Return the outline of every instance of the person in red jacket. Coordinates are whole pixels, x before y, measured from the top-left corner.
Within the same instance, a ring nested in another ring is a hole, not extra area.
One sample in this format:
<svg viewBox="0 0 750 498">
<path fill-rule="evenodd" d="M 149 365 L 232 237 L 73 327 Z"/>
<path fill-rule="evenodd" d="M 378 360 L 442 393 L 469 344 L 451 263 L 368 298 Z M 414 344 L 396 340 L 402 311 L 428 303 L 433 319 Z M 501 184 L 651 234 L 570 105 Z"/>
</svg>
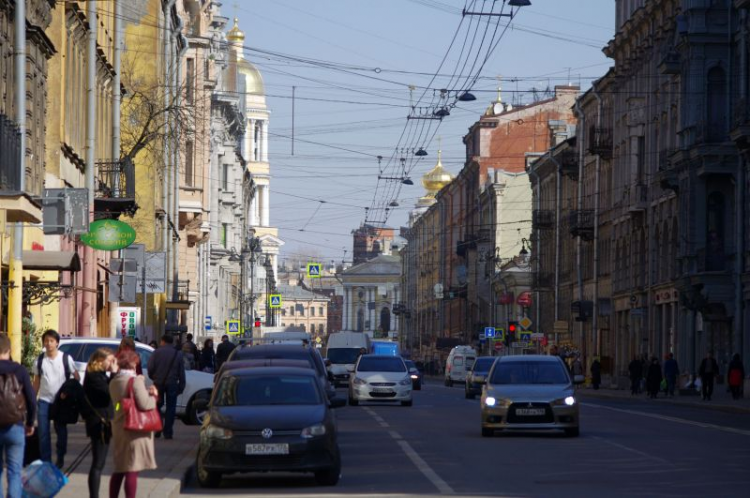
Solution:
<svg viewBox="0 0 750 498">
<path fill-rule="evenodd" d="M 735 354 L 728 368 L 727 378 L 731 393 L 734 400 L 738 400 L 742 395 L 742 391 L 745 375 L 745 370 L 739 354 Z"/>
</svg>

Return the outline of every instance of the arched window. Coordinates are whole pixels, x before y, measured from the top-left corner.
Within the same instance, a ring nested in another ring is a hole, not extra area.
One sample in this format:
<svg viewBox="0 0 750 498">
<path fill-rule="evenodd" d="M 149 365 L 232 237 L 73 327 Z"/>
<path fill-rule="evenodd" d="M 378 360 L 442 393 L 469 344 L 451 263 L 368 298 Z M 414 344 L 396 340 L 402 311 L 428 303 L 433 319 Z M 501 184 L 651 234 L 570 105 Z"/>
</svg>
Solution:
<svg viewBox="0 0 750 498">
<path fill-rule="evenodd" d="M 365 323 L 364 315 L 364 311 L 363 309 L 359 309 L 357 313 L 357 329 L 355 329 L 359 332 L 363 332 L 364 330 L 364 321 Z"/>
<path fill-rule="evenodd" d="M 720 271 L 725 269 L 725 255 L 724 251 L 725 231 L 725 225 L 724 221 L 725 213 L 725 199 L 723 194 L 719 192 L 713 192 L 707 197 L 706 224 L 706 270 L 711 271 Z"/>
<path fill-rule="evenodd" d="M 727 93 L 725 72 L 722 68 L 717 66 L 710 69 L 707 76 L 707 97 L 706 101 L 707 109 L 707 138 L 709 142 L 721 142 L 727 140 L 726 119 L 726 100 Z"/>
</svg>

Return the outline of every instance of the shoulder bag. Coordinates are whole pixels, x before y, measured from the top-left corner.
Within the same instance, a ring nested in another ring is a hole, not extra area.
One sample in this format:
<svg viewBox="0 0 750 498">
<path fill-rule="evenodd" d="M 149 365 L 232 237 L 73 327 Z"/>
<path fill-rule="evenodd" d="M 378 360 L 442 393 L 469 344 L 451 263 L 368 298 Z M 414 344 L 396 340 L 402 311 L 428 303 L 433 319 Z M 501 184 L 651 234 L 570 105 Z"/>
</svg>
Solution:
<svg viewBox="0 0 750 498">
<path fill-rule="evenodd" d="M 158 432 L 162 430 L 162 422 L 158 408 L 143 411 L 138 408 L 135 400 L 133 387 L 134 377 L 128 380 L 128 386 L 127 397 L 121 399 L 120 403 L 125 416 L 124 421 L 124 429 L 135 432 Z"/>
</svg>

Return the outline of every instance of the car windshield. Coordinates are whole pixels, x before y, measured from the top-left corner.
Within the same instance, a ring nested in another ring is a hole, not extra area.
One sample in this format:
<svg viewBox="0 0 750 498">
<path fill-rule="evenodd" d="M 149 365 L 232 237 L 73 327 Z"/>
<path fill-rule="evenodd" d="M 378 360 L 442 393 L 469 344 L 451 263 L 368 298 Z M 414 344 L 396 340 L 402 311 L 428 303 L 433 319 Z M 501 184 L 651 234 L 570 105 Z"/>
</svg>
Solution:
<svg viewBox="0 0 750 498">
<path fill-rule="evenodd" d="M 357 369 L 360 372 L 406 372 L 404 361 L 397 357 L 367 357 L 360 359 Z"/>
<path fill-rule="evenodd" d="M 360 348 L 333 348 L 327 350 L 327 358 L 334 364 L 355 364 L 360 354 Z"/>
<path fill-rule="evenodd" d="M 254 406 L 277 405 L 316 405 L 322 403 L 318 392 L 315 379 L 309 376 L 289 375 L 269 375 L 267 376 L 230 376 L 224 377 L 218 387 L 214 400 L 214 406 Z"/>
<path fill-rule="evenodd" d="M 476 360 L 473 369 L 474 373 L 487 373 L 493 365 L 495 358 L 480 358 Z"/>
<path fill-rule="evenodd" d="M 514 361 L 510 362 L 500 362 L 495 367 L 490 382 L 491 384 L 518 385 L 559 384 L 567 384 L 571 381 L 565 369 L 559 362 L 541 361 Z"/>
</svg>

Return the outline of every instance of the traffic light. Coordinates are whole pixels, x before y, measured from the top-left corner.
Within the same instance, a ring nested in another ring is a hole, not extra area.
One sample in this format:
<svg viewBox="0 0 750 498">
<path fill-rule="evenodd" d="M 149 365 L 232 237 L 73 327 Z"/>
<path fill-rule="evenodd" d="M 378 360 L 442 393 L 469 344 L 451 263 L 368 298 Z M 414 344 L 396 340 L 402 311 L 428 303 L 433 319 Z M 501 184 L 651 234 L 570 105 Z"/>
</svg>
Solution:
<svg viewBox="0 0 750 498">
<path fill-rule="evenodd" d="M 256 318 L 254 322 L 254 327 L 258 328 L 261 327 L 261 320 Z"/>
<path fill-rule="evenodd" d="M 506 332 L 506 345 L 510 346 L 511 343 L 516 341 L 517 336 L 519 328 L 517 321 L 508 321 Z"/>
</svg>

